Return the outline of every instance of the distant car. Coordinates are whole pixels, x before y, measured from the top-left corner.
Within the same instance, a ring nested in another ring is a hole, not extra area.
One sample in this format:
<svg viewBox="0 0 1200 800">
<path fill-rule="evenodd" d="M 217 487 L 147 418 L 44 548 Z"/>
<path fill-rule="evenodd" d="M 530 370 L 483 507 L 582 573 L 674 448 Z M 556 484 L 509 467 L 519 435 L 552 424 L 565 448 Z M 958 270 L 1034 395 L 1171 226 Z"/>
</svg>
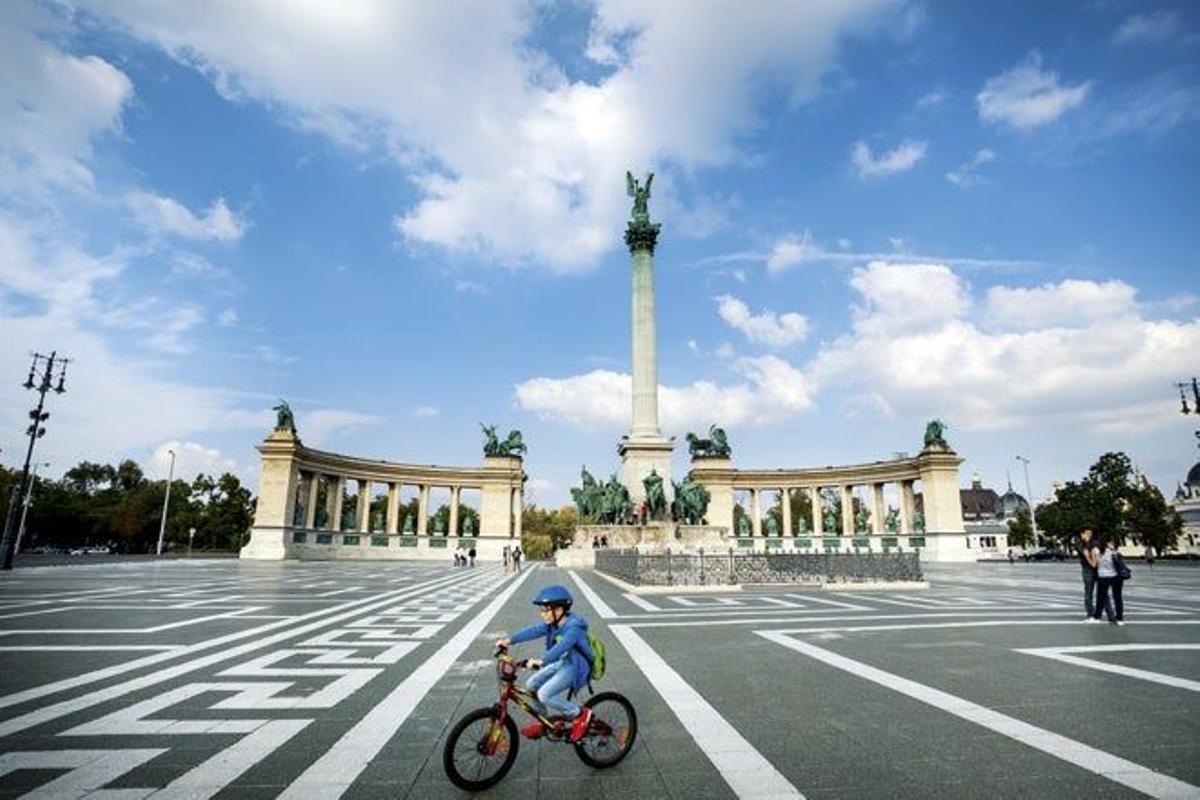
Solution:
<svg viewBox="0 0 1200 800">
<path fill-rule="evenodd" d="M 1054 548 L 1043 548 L 1022 555 L 1022 560 L 1027 561 L 1052 561 L 1061 562 L 1065 560 L 1066 556 L 1065 552 L 1060 549 Z"/>
</svg>

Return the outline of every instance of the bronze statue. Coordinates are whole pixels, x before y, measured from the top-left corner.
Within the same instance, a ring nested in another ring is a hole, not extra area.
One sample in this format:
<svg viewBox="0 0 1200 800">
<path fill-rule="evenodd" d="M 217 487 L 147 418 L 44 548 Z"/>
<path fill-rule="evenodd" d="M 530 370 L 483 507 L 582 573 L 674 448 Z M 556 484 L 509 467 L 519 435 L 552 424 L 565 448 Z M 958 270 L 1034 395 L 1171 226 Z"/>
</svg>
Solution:
<svg viewBox="0 0 1200 800">
<path fill-rule="evenodd" d="M 739 518 L 737 528 L 738 528 L 737 535 L 740 536 L 752 536 L 752 526 L 748 517 L 744 514 Z"/>
<path fill-rule="evenodd" d="M 652 468 L 651 473 L 642 480 L 645 491 L 650 519 L 661 519 L 667 509 L 662 477 L 657 474 L 656 469 Z"/>
<path fill-rule="evenodd" d="M 677 520 L 685 524 L 694 525 L 702 524 L 711 498 L 710 494 L 704 486 L 687 478 L 680 484 L 673 484 L 675 497 L 672 503 L 672 513 Z"/>
<path fill-rule="evenodd" d="M 768 515 L 765 521 L 765 535 L 768 537 L 778 537 L 780 533 L 778 520 L 772 515 Z"/>
<path fill-rule="evenodd" d="M 950 450 L 949 446 L 944 437 L 944 431 L 949 427 L 941 420 L 935 418 L 928 423 L 924 435 L 924 445 L 925 449 L 939 449 Z"/>
<path fill-rule="evenodd" d="M 912 528 L 914 532 L 921 533 L 925 532 L 925 519 L 923 513 L 917 510 L 913 515 L 912 520 Z"/>
<path fill-rule="evenodd" d="M 285 431 L 296 432 L 295 422 L 293 413 L 286 401 L 280 398 L 280 403 L 271 409 L 277 413 L 277 418 L 275 430 L 280 431 Z"/>
<path fill-rule="evenodd" d="M 405 516 L 402 532 L 406 535 L 415 535 L 415 514 L 410 513 Z"/>
<path fill-rule="evenodd" d="M 515 429 L 511 430 L 504 442 L 498 439 L 495 425 L 485 425 L 480 423 L 484 436 L 483 452 L 485 456 L 491 457 L 498 456 L 514 456 L 527 453 L 527 448 L 523 441 L 521 432 Z"/>
<path fill-rule="evenodd" d="M 630 218 L 635 222 L 649 223 L 648 202 L 651 191 L 651 185 L 654 175 L 653 173 L 647 173 L 644 186 L 638 184 L 631 172 L 627 171 L 627 195 L 635 199 Z"/>
<path fill-rule="evenodd" d="M 888 532 L 895 533 L 899 530 L 899 511 L 895 508 L 889 506 L 887 514 L 885 518 L 885 527 Z"/>
<path fill-rule="evenodd" d="M 823 517 L 823 523 L 825 532 L 832 533 L 837 533 L 837 520 L 832 511 L 826 511 Z"/>
<path fill-rule="evenodd" d="M 709 438 L 698 438 L 694 433 L 688 432 L 685 437 L 689 444 L 689 455 L 693 458 L 729 458 L 731 454 L 731 449 L 728 443 L 725 432 L 722 428 L 712 425 L 709 430 Z"/>
<path fill-rule="evenodd" d="M 867 508 L 860 508 L 854 519 L 855 523 L 855 531 L 859 533 L 864 533 L 868 532 L 868 525 L 871 513 Z"/>
</svg>

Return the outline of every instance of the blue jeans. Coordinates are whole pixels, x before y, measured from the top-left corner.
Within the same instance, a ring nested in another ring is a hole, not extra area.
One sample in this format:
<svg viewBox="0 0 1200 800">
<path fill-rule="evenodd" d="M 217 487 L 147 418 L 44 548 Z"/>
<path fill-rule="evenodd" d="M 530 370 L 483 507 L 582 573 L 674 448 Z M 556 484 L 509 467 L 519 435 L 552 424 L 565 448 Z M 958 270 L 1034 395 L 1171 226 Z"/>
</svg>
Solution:
<svg viewBox="0 0 1200 800">
<path fill-rule="evenodd" d="M 566 718 L 573 718 L 580 713 L 580 706 L 566 698 L 565 694 L 574 686 L 575 670 L 568 657 L 556 662 L 544 665 L 527 680 L 527 688 L 535 692 L 538 701 L 548 713 L 558 714 Z M 561 693 L 563 697 L 554 697 Z"/>
</svg>

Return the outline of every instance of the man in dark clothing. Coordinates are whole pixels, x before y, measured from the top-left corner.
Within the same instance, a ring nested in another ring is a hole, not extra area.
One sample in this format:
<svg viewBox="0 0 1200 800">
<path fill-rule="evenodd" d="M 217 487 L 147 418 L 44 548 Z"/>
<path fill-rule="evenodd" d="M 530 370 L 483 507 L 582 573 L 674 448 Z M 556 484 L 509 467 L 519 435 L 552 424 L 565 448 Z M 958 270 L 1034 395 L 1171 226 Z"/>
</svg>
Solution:
<svg viewBox="0 0 1200 800">
<path fill-rule="evenodd" d="M 1097 571 L 1095 563 L 1099 555 L 1098 547 L 1091 529 L 1085 527 L 1072 543 L 1079 559 L 1084 589 L 1084 602 L 1086 614 L 1085 623 L 1093 620 L 1095 596 L 1095 587 Z"/>
</svg>

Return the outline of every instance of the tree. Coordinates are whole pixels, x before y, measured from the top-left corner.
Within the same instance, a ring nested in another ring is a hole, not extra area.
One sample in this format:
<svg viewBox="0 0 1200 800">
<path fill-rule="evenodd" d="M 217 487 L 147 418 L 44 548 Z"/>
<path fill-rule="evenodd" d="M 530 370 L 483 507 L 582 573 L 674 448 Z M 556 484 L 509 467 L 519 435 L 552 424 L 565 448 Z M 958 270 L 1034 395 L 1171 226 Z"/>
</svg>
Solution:
<svg viewBox="0 0 1200 800">
<path fill-rule="evenodd" d="M 1008 521 L 1008 541 L 1010 546 L 1025 547 L 1033 544 L 1033 529 L 1029 511 L 1021 507 L 1017 513 L 1016 518 Z"/>
<path fill-rule="evenodd" d="M 524 509 L 522 515 L 522 550 L 532 558 L 539 557 L 547 557 L 556 550 L 571 546 L 574 539 L 574 531 L 578 521 L 577 511 L 573 505 L 565 506 L 555 510 L 544 510 L 531 505 Z M 535 555 L 537 548 L 546 548 L 550 550 L 541 556 Z"/>
<path fill-rule="evenodd" d="M 1129 502 L 1125 509 L 1126 530 L 1138 544 L 1152 548 L 1157 554 L 1174 548 L 1182 531 L 1183 524 L 1179 514 L 1168 506 L 1162 494 L 1156 487 L 1146 483 L 1129 497 Z"/>
</svg>

